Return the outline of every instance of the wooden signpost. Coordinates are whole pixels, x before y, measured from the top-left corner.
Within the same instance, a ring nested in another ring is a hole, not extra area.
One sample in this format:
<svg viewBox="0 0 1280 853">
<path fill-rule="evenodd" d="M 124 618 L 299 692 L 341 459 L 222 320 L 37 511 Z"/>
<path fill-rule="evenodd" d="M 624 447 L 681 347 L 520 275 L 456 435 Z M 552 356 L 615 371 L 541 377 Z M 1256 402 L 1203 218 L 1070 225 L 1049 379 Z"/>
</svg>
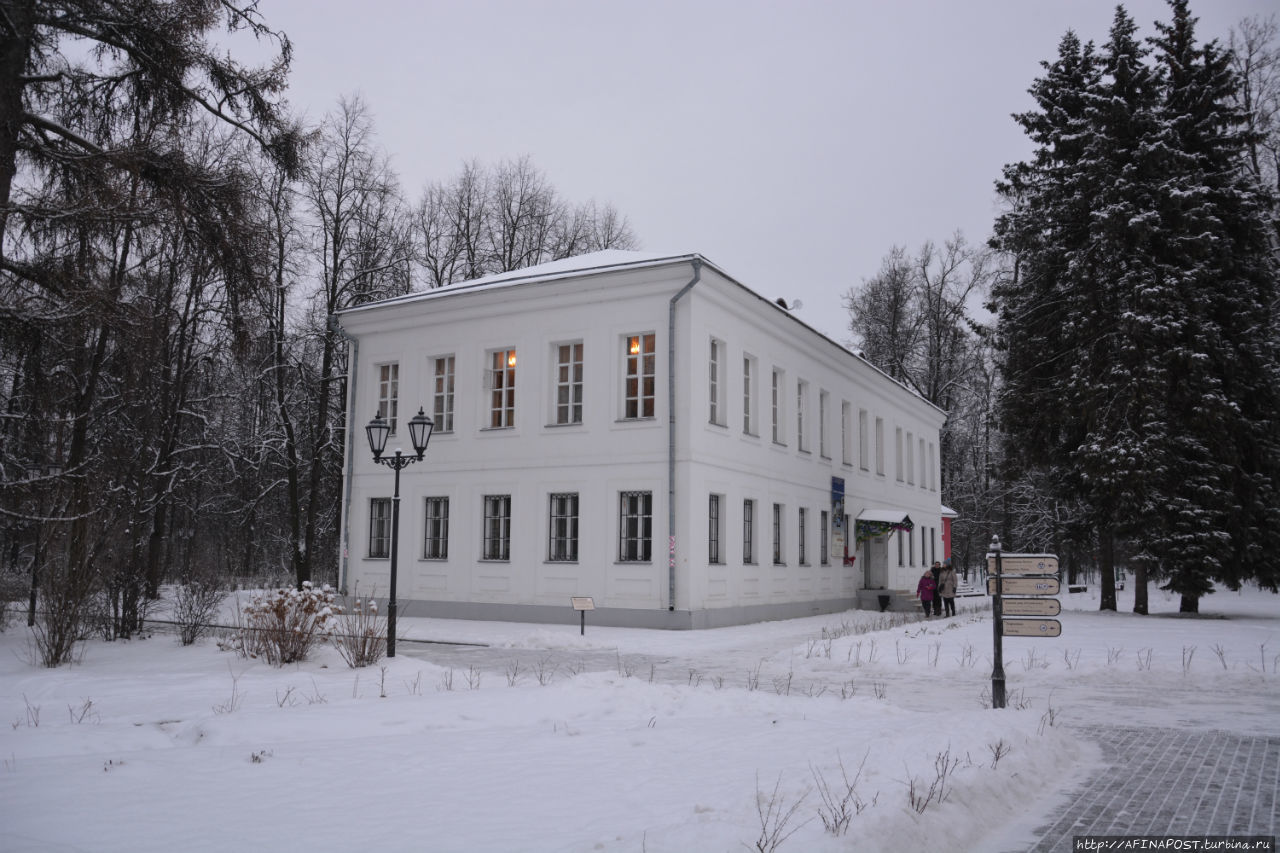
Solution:
<svg viewBox="0 0 1280 853">
<path fill-rule="evenodd" d="M 1061 624 L 1058 620 L 1048 619 L 1004 618 L 1002 622 L 1002 636 L 1029 637 L 1057 637 L 1061 635 Z"/>
<path fill-rule="evenodd" d="M 1050 618 L 1024 618 L 1057 616 L 1061 611 L 1061 605 L 1056 599 L 1038 598 L 1008 598 L 1004 596 L 1047 596 L 1059 594 L 1061 586 L 1056 574 L 1058 570 L 1057 556 L 1050 554 L 1002 554 L 998 537 L 993 537 L 988 562 L 987 592 L 993 598 L 993 639 L 992 708 L 1006 708 L 1005 677 L 1003 666 L 1003 637 L 1057 637 L 1061 635 L 1061 622 Z"/>
<path fill-rule="evenodd" d="M 1000 595 L 1056 595 L 1060 593 L 1060 583 L 1057 578 L 1037 578 L 1021 576 L 1000 578 L 999 591 Z M 997 578 L 989 576 L 987 584 L 988 595 L 993 595 L 997 594 Z"/>
</svg>

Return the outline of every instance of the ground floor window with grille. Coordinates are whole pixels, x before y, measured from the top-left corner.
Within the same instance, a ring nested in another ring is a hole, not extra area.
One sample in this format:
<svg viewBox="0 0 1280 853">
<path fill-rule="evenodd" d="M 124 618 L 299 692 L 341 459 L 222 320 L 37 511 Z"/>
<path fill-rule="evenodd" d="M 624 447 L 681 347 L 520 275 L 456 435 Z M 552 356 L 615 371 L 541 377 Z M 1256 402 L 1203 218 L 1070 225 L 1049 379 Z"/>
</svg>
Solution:
<svg viewBox="0 0 1280 853">
<path fill-rule="evenodd" d="M 722 564 L 721 543 L 721 495 L 709 495 L 709 509 L 708 518 L 709 522 L 708 537 L 708 563 L 713 564 Z"/>
<path fill-rule="evenodd" d="M 827 511 L 820 511 L 820 518 L 819 539 L 820 545 L 820 565 L 829 565 L 829 515 Z"/>
<path fill-rule="evenodd" d="M 652 518 L 652 492 L 643 492 L 622 492 L 620 497 L 619 540 L 619 561 L 624 562 L 646 562 L 651 560 Z"/>
<path fill-rule="evenodd" d="M 372 558 L 385 558 L 390 556 L 391 526 L 391 508 L 392 500 L 388 498 L 373 498 L 370 503 L 369 541 L 368 556 Z"/>
<path fill-rule="evenodd" d="M 548 560 L 558 562 L 570 562 L 578 560 L 578 513 L 579 499 L 577 493 L 550 494 L 549 509 L 549 537 Z"/>
<path fill-rule="evenodd" d="M 743 564 L 755 564 L 754 547 L 754 517 L 755 501 L 746 498 L 743 505 Z"/>
<path fill-rule="evenodd" d="M 484 526 L 483 559 L 489 560 L 508 561 L 510 554 L 510 541 L 511 499 L 509 495 L 487 495 L 484 499 Z"/>
<path fill-rule="evenodd" d="M 427 559 L 448 559 L 449 497 L 427 497 L 425 504 L 424 541 L 423 557 Z"/>
<path fill-rule="evenodd" d="M 781 504 L 773 503 L 773 510 L 772 524 L 773 532 L 773 565 L 784 565 L 782 540 L 783 508 Z"/>
</svg>

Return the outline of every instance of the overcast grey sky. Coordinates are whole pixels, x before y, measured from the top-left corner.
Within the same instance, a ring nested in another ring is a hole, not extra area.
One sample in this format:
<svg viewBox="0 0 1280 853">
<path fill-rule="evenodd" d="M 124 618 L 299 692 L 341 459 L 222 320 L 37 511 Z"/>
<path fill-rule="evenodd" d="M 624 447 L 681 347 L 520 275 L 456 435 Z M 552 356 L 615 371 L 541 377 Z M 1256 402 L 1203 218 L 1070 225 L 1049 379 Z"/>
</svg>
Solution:
<svg viewBox="0 0 1280 853">
<path fill-rule="evenodd" d="M 289 102 L 315 122 L 345 94 L 361 93 L 411 202 L 427 181 L 449 178 L 472 157 L 486 163 L 527 154 L 568 200 L 610 202 L 627 215 L 645 250 L 697 251 L 764 296 L 804 300 L 799 317 L 841 343 L 849 339 L 842 295 L 875 272 L 893 244 L 914 249 L 928 239 L 940 243 L 959 228 L 972 244 L 986 241 L 997 209 L 993 186 L 1003 164 L 1026 157 L 1030 147 L 1009 114 L 1031 106 L 1026 90 L 1067 29 L 1104 42 L 1116 5 L 1108 0 L 931 0 L 819 2 L 815 0 L 363 0 L 261 0 L 267 23 L 286 32 L 296 48 Z M 1201 38 L 1221 38 L 1243 17 L 1274 14 L 1275 4 L 1261 0 L 1192 0 Z M 1146 37 L 1169 14 L 1164 0 L 1134 0 L 1125 4 Z"/>
</svg>

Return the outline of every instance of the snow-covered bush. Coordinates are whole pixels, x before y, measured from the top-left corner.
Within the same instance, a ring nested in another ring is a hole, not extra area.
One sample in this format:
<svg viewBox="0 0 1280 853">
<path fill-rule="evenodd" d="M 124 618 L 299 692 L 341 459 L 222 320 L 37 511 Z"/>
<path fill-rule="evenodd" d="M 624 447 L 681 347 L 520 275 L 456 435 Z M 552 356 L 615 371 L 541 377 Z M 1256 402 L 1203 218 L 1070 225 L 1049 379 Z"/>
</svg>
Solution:
<svg viewBox="0 0 1280 853">
<path fill-rule="evenodd" d="M 332 636 L 333 643 L 348 666 L 354 668 L 369 666 L 379 661 L 385 655 L 387 635 L 387 619 L 380 614 L 376 600 L 371 596 L 363 600 L 357 597 L 351 610 L 338 616 Z"/>
<path fill-rule="evenodd" d="M 262 658 L 275 667 L 304 660 L 314 645 L 328 637 L 341 608 L 336 602 L 336 593 L 327 583 L 318 589 L 305 581 L 301 590 L 280 588 L 270 592 L 255 594 L 243 609 L 237 632 L 219 644 L 249 658 Z"/>
<path fill-rule="evenodd" d="M 212 627 L 211 623 L 228 593 L 225 581 L 217 576 L 212 575 L 208 577 L 191 577 L 183 579 L 174 590 L 172 616 L 178 628 L 182 646 L 191 645 Z"/>
</svg>

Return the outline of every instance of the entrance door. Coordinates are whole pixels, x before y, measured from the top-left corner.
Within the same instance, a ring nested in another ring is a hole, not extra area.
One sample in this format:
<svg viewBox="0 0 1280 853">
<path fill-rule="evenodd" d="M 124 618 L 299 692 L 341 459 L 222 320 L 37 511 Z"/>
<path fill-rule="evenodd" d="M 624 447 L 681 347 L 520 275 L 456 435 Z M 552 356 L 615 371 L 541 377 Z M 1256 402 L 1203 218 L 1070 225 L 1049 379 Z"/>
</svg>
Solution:
<svg viewBox="0 0 1280 853">
<path fill-rule="evenodd" d="M 872 538 L 865 541 L 863 546 L 864 556 L 864 575 L 867 589 L 887 589 L 888 562 L 887 538 L 882 536 Z"/>
</svg>

